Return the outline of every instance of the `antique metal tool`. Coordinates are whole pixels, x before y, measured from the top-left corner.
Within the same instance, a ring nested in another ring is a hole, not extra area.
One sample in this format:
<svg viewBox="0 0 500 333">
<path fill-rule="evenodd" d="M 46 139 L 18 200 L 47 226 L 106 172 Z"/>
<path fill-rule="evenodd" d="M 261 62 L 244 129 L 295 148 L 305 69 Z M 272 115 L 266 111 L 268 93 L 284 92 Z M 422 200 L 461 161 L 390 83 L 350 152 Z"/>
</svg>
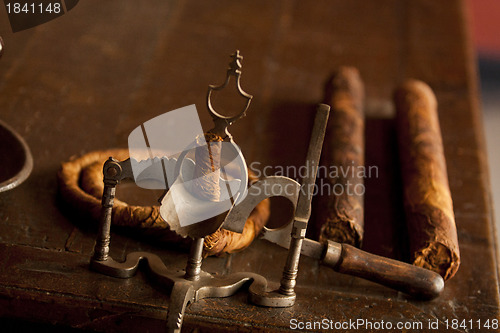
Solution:
<svg viewBox="0 0 500 333">
<path fill-rule="evenodd" d="M 328 105 L 320 104 L 317 109 L 311 137 L 305 163 L 307 171 L 301 185 L 291 178 L 279 176 L 267 177 L 257 183 L 250 188 L 246 197 L 240 204 L 233 207 L 226 217 L 224 224 L 224 228 L 242 233 L 244 222 L 251 210 L 261 201 L 269 197 L 280 196 L 287 198 L 292 204 L 295 212 L 293 220 L 289 224 L 290 228 L 287 233 L 280 236 L 287 238 L 288 245 L 288 255 L 285 263 L 279 288 L 271 291 L 266 291 L 262 288 L 249 288 L 251 302 L 257 305 L 272 307 L 288 307 L 293 305 L 296 299 L 295 288 L 302 243 L 305 237 L 307 225 L 311 211 L 311 202 L 318 164 L 330 109 Z"/>
<path fill-rule="evenodd" d="M 444 287 L 444 280 L 440 275 L 432 271 L 415 266 L 399 261 L 375 255 L 361 250 L 351 245 L 338 243 L 333 241 L 329 241 L 322 243 L 309 239 L 305 238 L 301 250 L 301 254 L 319 260 L 321 264 L 331 268 L 338 272 L 363 278 L 403 292 L 417 298 L 430 299 L 437 297 L 442 291 Z M 290 247 L 289 240 L 287 236 L 291 231 L 291 224 L 278 230 L 272 230 L 264 227 L 262 234 L 262 238 L 286 248 Z"/>
<path fill-rule="evenodd" d="M 187 304 L 209 297 L 228 297 L 244 286 L 248 286 L 251 301 L 259 305 L 275 307 L 284 307 L 293 305 L 295 300 L 294 288 L 301 248 L 310 212 L 311 189 L 309 185 L 313 185 L 330 107 L 322 104 L 318 109 L 307 159 L 315 166 L 302 185 L 303 194 L 294 193 L 291 200 L 298 208 L 293 226 L 295 231 L 290 236 L 292 240 L 280 288 L 275 290 L 269 287 L 265 278 L 255 273 L 238 273 L 218 278 L 201 270 L 204 237 L 219 228 L 224 221 L 213 224 L 203 222 L 183 227 L 175 226 L 181 235 L 189 236 L 194 239 L 190 251 L 185 270 L 167 267 L 157 255 L 144 252 L 128 253 L 125 262 L 116 262 L 109 255 L 111 218 L 116 187 L 123 179 L 134 179 L 133 165 L 131 159 L 120 162 L 110 157 L 103 166 L 104 188 L 99 229 L 91 262 L 91 268 L 104 274 L 120 278 L 131 278 L 137 270 L 140 261 L 146 261 L 150 272 L 157 281 L 171 290 L 171 298 L 167 320 L 167 329 L 172 332 L 179 332 Z M 231 144 L 235 154 L 239 151 L 227 129 L 236 120 L 244 116 L 252 97 L 242 91 L 239 81 L 241 71 L 241 56 L 236 52 L 227 72 L 226 81 L 220 86 L 210 86 L 207 98 L 207 105 L 215 125 L 211 132 L 218 135 Z M 237 89 L 247 100 L 245 109 L 235 116 L 229 117 L 222 116 L 214 110 L 210 100 L 213 91 L 222 89 L 228 84 L 230 77 L 235 77 Z M 161 163 L 164 174 L 171 171 L 165 169 L 171 163 L 175 164 L 175 175 L 180 177 L 193 167 L 192 163 L 183 152 L 178 158 L 156 160 L 151 167 L 159 167 L 155 163 Z M 238 207 L 237 203 L 250 195 L 259 198 L 254 192 L 247 193 L 245 177 L 244 191 L 232 201 L 232 208 Z M 283 185 L 290 184 L 300 187 L 294 180 L 282 177 Z M 167 217 L 167 223 L 172 224 L 168 219 L 173 216 L 161 214 L 163 218 Z M 149 171 L 145 170 L 140 176 L 147 177 Z M 168 201 L 168 191 L 162 202 Z M 275 194 L 286 196 L 286 192 Z M 247 171 L 243 162 L 245 175 Z M 178 220 L 172 223 L 180 224 Z M 245 223 L 246 218 L 240 222 Z M 191 197 L 185 197 L 186 201 Z"/>
<path fill-rule="evenodd" d="M 140 261 L 146 261 L 155 280 L 171 290 L 171 297 L 167 321 L 167 329 L 172 332 L 179 332 L 187 305 L 200 299 L 210 297 L 227 297 L 244 287 L 248 287 L 250 301 L 258 305 L 272 307 L 288 307 L 294 304 L 296 296 L 294 291 L 301 253 L 322 259 L 325 263 L 336 267 L 346 268 L 340 261 L 359 263 L 357 267 L 348 266 L 354 274 L 363 271 L 362 260 L 352 260 L 352 252 L 338 244 L 330 244 L 326 247 L 304 238 L 311 211 L 311 200 L 330 107 L 321 103 L 317 110 L 306 160 L 307 172 L 300 186 L 295 180 L 285 177 L 268 177 L 246 189 L 246 164 L 227 128 L 235 121 L 244 116 L 252 97 L 242 90 L 239 81 L 241 70 L 241 56 L 236 52 L 227 72 L 226 80 L 221 86 L 210 86 L 207 96 L 207 107 L 214 121 L 214 128 L 209 131 L 229 143 L 229 154 L 240 158 L 240 172 L 245 174 L 244 181 L 231 183 L 229 180 L 219 179 L 219 185 L 227 187 L 227 193 L 220 200 L 230 202 L 230 210 L 225 219 L 214 219 L 183 226 L 173 210 L 171 195 L 173 185 L 163 198 L 160 210 L 165 221 L 178 233 L 183 236 L 189 236 L 193 241 L 185 269 L 181 270 L 176 267 L 167 267 L 157 255 L 144 252 L 135 252 L 127 255 L 125 262 L 116 262 L 109 255 L 111 218 L 116 187 L 122 180 L 143 178 L 149 175 L 158 176 L 146 169 L 138 176 L 134 174 L 133 163 L 138 163 L 130 159 L 120 162 L 111 158 L 103 166 L 104 186 L 100 223 L 94 253 L 91 260 L 91 268 L 104 274 L 121 278 L 130 278 L 136 273 Z M 265 277 L 252 273 L 238 273 L 219 278 L 201 270 L 204 237 L 219 229 L 224 222 L 224 228 L 241 232 L 249 213 L 261 200 L 272 196 L 283 196 L 291 201 L 295 212 L 293 221 L 285 228 L 278 230 L 265 230 L 265 238 L 288 248 L 288 254 L 279 286 L 269 285 Z M 247 100 L 244 110 L 234 116 L 226 117 L 215 111 L 210 100 L 213 92 L 224 88 L 232 77 L 236 78 L 237 91 Z M 197 164 L 187 157 L 188 146 L 177 158 L 163 158 L 154 160 L 150 168 L 163 168 L 163 175 L 175 174 L 175 183 L 188 180 Z M 197 209 L 193 206 L 197 201 L 187 188 L 177 193 L 187 204 L 180 208 L 189 209 Z M 392 286 L 399 287 L 403 290 L 412 293 L 414 289 L 404 287 L 412 284 L 399 284 L 395 282 Z M 373 270 L 367 269 L 366 273 L 378 276 Z M 225 164 L 220 164 L 221 172 L 225 173 Z M 233 198 L 232 191 L 239 192 Z M 417 288 L 416 293 L 422 292 Z M 273 185 L 266 189 L 266 185 Z"/>
<path fill-rule="evenodd" d="M 302 222 L 308 216 L 307 205 L 303 202 L 310 199 L 303 195 L 302 188 L 294 181 L 288 178 L 280 176 L 272 176 L 259 181 L 250 188 L 247 197 L 239 205 L 234 207 L 226 217 L 223 228 L 237 232 L 242 232 L 245 220 L 258 202 L 276 194 L 265 192 L 267 188 L 279 187 L 289 195 L 284 196 L 291 201 L 293 205 L 302 198 L 302 205 L 297 204 L 294 219 L 282 227 L 275 229 L 264 228 L 262 232 L 262 238 L 285 248 L 289 249 L 289 259 L 280 290 L 289 291 L 293 285 L 292 279 L 296 276 L 288 272 L 296 272 L 296 264 L 298 264 L 298 253 L 319 260 L 322 264 L 339 272 L 363 278 L 403 292 L 417 298 L 430 299 L 434 298 L 440 294 L 444 287 L 444 280 L 440 275 L 432 271 L 395 260 L 368 253 L 350 245 L 329 241 L 323 244 L 297 235 L 297 216 L 303 216 Z M 299 237 L 302 244 L 296 245 Z M 290 253 L 295 254 L 291 259 Z"/>
<path fill-rule="evenodd" d="M 103 166 L 104 186 L 100 224 L 93 256 L 91 260 L 91 268 L 104 274 L 121 278 L 131 278 L 137 270 L 140 261 L 145 260 L 148 264 L 150 271 L 160 283 L 171 289 L 171 299 L 167 321 L 167 329 L 172 332 L 179 332 L 181 327 L 184 313 L 187 304 L 207 297 L 226 297 L 233 294 L 249 281 L 259 282 L 253 287 L 258 290 L 267 288 L 265 279 L 255 274 L 249 273 L 234 274 L 223 278 L 216 278 L 201 270 L 203 243 L 204 237 L 217 229 L 222 222 L 218 226 L 204 227 L 202 223 L 190 228 L 184 228 L 181 234 L 194 238 L 185 270 L 183 271 L 173 268 L 167 268 L 159 257 L 151 253 L 137 252 L 128 254 L 125 262 L 121 263 L 114 260 L 109 256 L 110 233 L 112 210 L 116 187 L 123 179 L 135 179 L 130 158 L 121 162 L 117 161 L 110 157 Z M 232 142 L 231 136 L 227 130 L 228 126 L 238 119 L 244 116 L 251 100 L 251 96 L 243 92 L 240 86 L 239 79 L 241 72 L 241 57 L 238 51 L 233 55 L 233 59 L 228 70 L 225 83 L 220 86 L 210 86 L 207 99 L 208 108 L 214 120 L 215 126 L 211 131 L 221 136 L 226 140 Z M 213 109 L 210 99 L 213 90 L 220 90 L 228 84 L 231 76 L 235 77 L 238 90 L 248 101 L 244 110 L 234 117 L 225 117 L 219 114 Z M 184 153 L 177 159 L 156 160 L 155 163 L 160 163 L 165 175 L 168 164 L 175 163 L 175 175 L 182 175 L 182 169 L 189 169 L 190 160 L 186 159 Z M 147 170 L 138 177 L 148 177 Z M 151 170 L 159 165 L 152 164 Z M 243 162 L 245 174 L 247 165 Z M 168 192 L 164 199 L 168 200 Z M 157 175 L 152 171 L 153 177 Z M 173 223 L 179 224 L 177 220 Z"/>
<path fill-rule="evenodd" d="M 10 190 L 16 187 L 26 180 L 31 172 L 33 167 L 33 159 L 29 148 L 25 140 L 12 128 L 2 121 L 0 119 L 0 158 L 1 162 L 0 173 L 0 192 Z M 0 59 L 4 50 L 4 46 L 2 38 L 0 36 Z"/>
</svg>

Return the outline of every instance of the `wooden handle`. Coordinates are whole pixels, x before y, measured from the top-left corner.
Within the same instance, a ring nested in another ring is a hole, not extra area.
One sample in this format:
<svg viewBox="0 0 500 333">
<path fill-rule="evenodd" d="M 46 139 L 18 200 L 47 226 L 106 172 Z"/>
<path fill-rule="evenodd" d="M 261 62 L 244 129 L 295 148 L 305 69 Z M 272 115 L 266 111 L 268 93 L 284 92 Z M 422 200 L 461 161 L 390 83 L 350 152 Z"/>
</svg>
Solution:
<svg viewBox="0 0 500 333">
<path fill-rule="evenodd" d="M 338 272 L 363 278 L 403 292 L 417 298 L 430 299 L 434 298 L 440 294 L 444 287 L 444 280 L 440 275 L 432 271 L 405 263 L 368 253 L 347 244 L 341 244 L 328 242 L 328 247 L 322 263 Z"/>
</svg>

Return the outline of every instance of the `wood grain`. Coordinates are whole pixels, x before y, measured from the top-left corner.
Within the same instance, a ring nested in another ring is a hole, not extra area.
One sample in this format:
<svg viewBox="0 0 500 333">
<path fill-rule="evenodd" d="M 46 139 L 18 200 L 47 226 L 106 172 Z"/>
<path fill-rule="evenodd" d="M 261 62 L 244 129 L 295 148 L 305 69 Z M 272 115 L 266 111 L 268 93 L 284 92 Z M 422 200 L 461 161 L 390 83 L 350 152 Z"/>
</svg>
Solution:
<svg viewBox="0 0 500 333">
<path fill-rule="evenodd" d="M 333 70 L 343 64 L 357 67 L 364 78 L 366 97 L 367 133 L 375 134 L 366 139 L 366 154 L 379 168 L 379 177 L 367 180 L 364 248 L 380 255 L 394 256 L 400 246 L 395 230 L 405 222 L 400 214 L 402 185 L 395 176 L 398 162 L 395 133 L 390 130 L 395 110 L 390 107 L 392 90 L 405 78 L 412 77 L 427 82 L 435 92 L 440 107 L 439 117 L 461 252 L 461 268 L 453 279 L 447 281 L 443 295 L 431 302 L 414 302 L 384 287 L 322 268 L 307 258 L 301 258 L 296 305 L 288 309 L 263 309 L 250 305 L 244 292 L 226 299 L 206 300 L 188 306 L 184 328 L 214 331 L 248 330 L 275 331 L 289 329 L 291 319 L 306 320 L 363 318 L 419 320 L 490 319 L 499 317 L 498 274 L 489 184 L 478 99 L 476 69 L 466 26 L 468 19 L 462 0 L 446 2 L 427 0 L 335 1 L 232 1 L 152 0 L 143 5 L 133 1 L 85 0 L 63 17 L 33 29 L 13 34 L 6 20 L 0 20 L 0 34 L 5 42 L 5 52 L 0 62 L 0 117 L 26 139 L 34 156 L 34 172 L 21 186 L 0 196 L 0 314 L 5 317 L 105 331 L 145 329 L 163 331 L 169 297 L 140 274 L 129 281 L 118 280 L 89 271 L 87 266 L 95 237 L 95 225 L 75 216 L 57 196 L 56 174 L 61 162 L 90 151 L 126 147 L 130 131 L 155 116 L 186 105 L 196 104 L 205 131 L 213 124 L 205 108 L 207 85 L 223 82 L 229 54 L 238 48 L 243 56 L 242 88 L 255 97 L 246 117 L 233 125 L 230 130 L 248 162 L 260 162 L 259 171 L 268 166 L 301 166 L 304 162 L 315 104 L 323 98 L 323 84 Z M 203 269 L 221 274 L 240 271 L 253 271 L 278 282 L 287 252 L 260 241 L 240 253 L 224 258 L 206 258 Z M 186 254 L 145 237 L 114 229 L 110 254 L 117 259 L 134 250 L 153 251 L 177 268 L 185 267 Z M 144 200 L 144 193 L 130 191 L 130 205 Z M 4 7 L 0 5 L 0 16 L 6 17 Z"/>
</svg>

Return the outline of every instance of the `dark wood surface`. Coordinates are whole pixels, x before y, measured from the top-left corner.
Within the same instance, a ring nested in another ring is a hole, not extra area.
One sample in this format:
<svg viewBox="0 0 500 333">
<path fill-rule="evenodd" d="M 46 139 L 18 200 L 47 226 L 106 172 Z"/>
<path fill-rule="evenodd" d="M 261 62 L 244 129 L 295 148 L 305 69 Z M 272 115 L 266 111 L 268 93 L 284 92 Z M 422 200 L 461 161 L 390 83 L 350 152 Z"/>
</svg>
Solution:
<svg viewBox="0 0 500 333">
<path fill-rule="evenodd" d="M 367 93 L 366 164 L 379 167 L 378 177 L 366 179 L 365 250 L 394 258 L 408 258 L 393 121 L 392 91 L 402 79 L 412 77 L 426 81 L 436 93 L 463 264 L 438 299 L 429 302 L 415 301 L 387 288 L 334 272 L 301 257 L 296 306 L 283 309 L 260 308 L 248 304 L 245 291 L 227 299 L 207 299 L 188 306 L 184 327 L 186 331 L 198 327 L 204 330 L 281 330 L 289 327 L 290 320 L 354 320 L 361 318 L 374 321 L 439 320 L 442 330 L 446 319 L 490 320 L 499 318 L 498 273 L 488 174 L 477 91 L 476 67 L 466 27 L 468 18 L 462 1 L 248 1 L 108 1 L 86 0 L 62 17 L 36 28 L 12 34 L 4 8 L 0 9 L 0 33 L 7 47 L 0 63 L 0 116 L 27 140 L 34 157 L 34 171 L 21 187 L 0 194 L 0 314 L 9 327 L 17 327 L 10 320 L 22 320 L 105 331 L 162 331 L 169 300 L 168 295 L 150 283 L 142 272 L 128 281 L 107 277 L 87 269 L 96 231 L 95 221 L 83 221 L 66 209 L 57 196 L 56 174 L 62 160 L 93 150 L 126 146 L 128 134 L 139 124 L 160 114 L 195 102 L 206 130 L 210 125 L 204 102 L 207 85 L 222 82 L 230 53 L 239 48 L 244 57 L 242 83 L 244 89 L 255 96 L 247 117 L 231 129 L 248 162 L 257 161 L 263 166 L 301 165 L 304 159 L 313 115 L 311 106 L 321 100 L 324 81 L 338 65 L 354 65 L 361 71 Z M 220 274 L 250 270 L 278 282 L 287 252 L 260 240 L 245 251 L 225 258 L 208 258 L 203 269 Z M 134 249 L 157 252 L 173 267 L 183 268 L 187 254 L 145 239 L 114 231 L 111 254 L 118 259 Z M 276 222 L 285 211 L 276 209 L 273 218 Z"/>
</svg>

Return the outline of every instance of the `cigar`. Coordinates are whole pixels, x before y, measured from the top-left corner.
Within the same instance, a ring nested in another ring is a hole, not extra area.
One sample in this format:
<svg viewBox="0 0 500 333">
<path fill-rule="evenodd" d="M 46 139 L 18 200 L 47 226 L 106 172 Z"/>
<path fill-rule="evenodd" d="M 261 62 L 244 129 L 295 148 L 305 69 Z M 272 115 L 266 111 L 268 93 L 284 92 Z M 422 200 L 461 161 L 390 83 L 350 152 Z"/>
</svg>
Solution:
<svg viewBox="0 0 500 333">
<path fill-rule="evenodd" d="M 270 216 L 270 199 L 269 198 L 260 202 L 252 211 L 246 222 L 242 233 L 233 232 L 222 228 L 212 234 L 205 237 L 203 254 L 204 256 L 219 255 L 226 253 L 235 253 L 247 248 L 260 233 L 268 220 Z M 249 170 L 249 186 L 258 181 L 258 177 Z"/>
<path fill-rule="evenodd" d="M 195 166 L 192 185 L 196 188 L 193 193 L 201 199 L 212 201 L 218 201 L 220 197 L 220 189 L 219 185 L 220 173 L 220 165 L 222 142 L 222 138 L 215 134 L 208 132 L 202 138 L 201 136 L 197 138 L 197 147 L 195 150 Z"/>
<path fill-rule="evenodd" d="M 119 160 L 126 160 L 129 155 L 128 149 L 113 149 L 115 150 L 94 151 L 62 163 L 61 168 L 58 173 L 59 192 L 63 201 L 69 208 L 74 217 L 85 217 L 84 220 L 97 222 L 100 217 L 102 192 L 104 188 L 103 181 L 103 164 L 110 155 Z M 181 237 L 169 229 L 169 225 L 161 217 L 158 206 L 134 206 L 115 198 L 114 202 L 112 222 L 114 226 L 128 227 L 148 234 L 152 236 L 156 236 L 164 242 L 185 248 L 189 248 L 190 239 Z M 241 250 L 249 246 L 253 240 L 260 232 L 270 216 L 269 198 L 259 203 L 251 213 L 247 220 L 242 234 L 236 233 L 221 229 L 206 237 L 204 243 L 204 255 L 220 255 Z M 258 179 L 249 171 L 249 185 Z"/>
<path fill-rule="evenodd" d="M 414 265 L 432 270 L 438 273 L 446 280 L 454 276 L 460 264 L 459 248 L 451 195 L 448 182 L 447 172 L 442 140 L 437 111 L 437 103 L 435 95 L 429 86 L 423 82 L 416 80 L 408 80 L 396 90 L 394 97 L 397 114 L 397 124 L 400 160 L 401 164 L 404 189 L 404 202 L 406 218 L 410 241 L 410 251 Z"/>
<path fill-rule="evenodd" d="M 363 237 L 363 212 L 364 180 L 358 171 L 360 167 L 364 167 L 364 114 L 363 110 L 364 94 L 364 86 L 357 69 L 352 67 L 341 67 L 328 81 L 325 88 L 325 103 L 331 105 L 331 114 L 328 122 L 321 165 L 323 166 L 318 172 L 320 195 L 314 204 L 317 214 L 314 225 L 320 241 L 330 240 L 355 246 L 360 248 Z"/>
<path fill-rule="evenodd" d="M 270 212 L 270 205 L 268 198 L 257 205 L 251 213 L 245 224 L 242 234 L 226 230 L 220 229 L 204 238 L 204 248 L 203 252 L 204 256 L 217 255 L 224 253 L 232 253 L 240 251 L 248 247 L 259 234 L 269 218 Z M 220 173 L 221 144 L 222 138 L 212 133 L 205 133 L 206 146 L 202 145 L 195 151 L 195 156 L 196 166 L 194 172 L 194 177 L 197 185 L 201 191 L 197 190 L 197 195 L 207 200 L 216 201 L 220 199 L 220 189 L 219 185 Z M 249 183 L 250 185 L 259 180 L 253 174 L 249 172 Z M 217 219 L 222 217 L 214 217 Z"/>
</svg>

